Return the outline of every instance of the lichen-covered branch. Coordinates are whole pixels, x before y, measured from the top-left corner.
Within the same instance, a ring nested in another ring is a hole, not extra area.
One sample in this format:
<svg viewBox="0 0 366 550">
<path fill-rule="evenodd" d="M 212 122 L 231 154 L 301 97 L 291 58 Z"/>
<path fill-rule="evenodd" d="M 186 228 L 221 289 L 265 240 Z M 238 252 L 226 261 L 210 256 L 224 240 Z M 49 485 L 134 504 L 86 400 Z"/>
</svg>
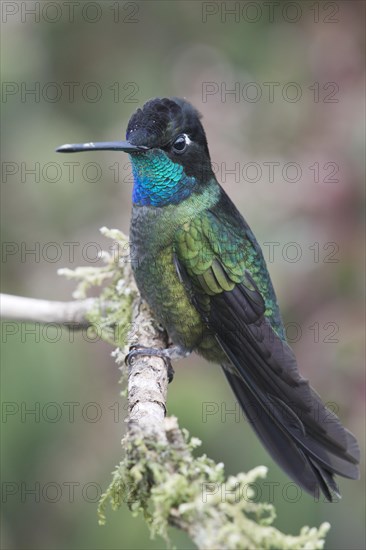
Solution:
<svg viewBox="0 0 366 550">
<path fill-rule="evenodd" d="M 165 361 L 158 357 L 139 356 L 130 366 L 128 376 L 128 433 L 134 438 L 150 439 L 163 445 L 168 445 L 165 431 L 164 422 L 166 411 L 166 406 L 168 379 Z M 129 344 L 157 348 L 166 348 L 168 344 L 167 335 L 155 325 L 147 305 L 138 298 L 133 303 L 132 322 L 132 329 L 129 336 Z"/>
<path fill-rule="evenodd" d="M 122 441 L 124 457 L 114 473 L 110 486 L 102 496 L 98 510 L 100 524 L 106 523 L 106 508 L 109 503 L 113 510 L 127 504 L 133 514 L 143 513 L 152 535 L 160 535 L 168 541 L 168 527 L 172 526 L 187 532 L 199 549 L 251 550 L 256 549 L 321 549 L 330 524 L 324 523 L 319 529 L 304 527 L 298 536 L 285 535 L 274 527 L 275 509 L 271 504 L 256 502 L 251 485 L 266 475 L 266 468 L 262 466 L 226 479 L 222 462 L 217 464 L 205 455 L 195 457 L 194 450 L 201 444 L 197 438 L 190 438 L 185 429 L 179 429 L 177 418 L 165 416 L 168 379 L 165 362 L 158 357 L 138 356 L 128 368 L 128 406 L 127 433 Z M 74 296 L 83 305 L 89 304 L 83 312 L 88 322 L 102 333 L 103 338 L 117 346 L 113 354 L 123 373 L 127 370 L 124 360 L 130 346 L 134 345 L 164 349 L 168 343 L 167 335 L 155 322 L 147 305 L 140 300 L 133 280 L 131 267 L 119 257 L 118 248 L 126 246 L 127 239 L 120 231 L 103 228 L 102 233 L 116 242 L 116 253 L 102 255 L 106 265 L 99 268 L 79 268 L 75 270 L 62 270 L 62 274 L 79 282 Z M 88 288 L 95 285 L 104 285 L 97 300 L 86 302 Z"/>
</svg>

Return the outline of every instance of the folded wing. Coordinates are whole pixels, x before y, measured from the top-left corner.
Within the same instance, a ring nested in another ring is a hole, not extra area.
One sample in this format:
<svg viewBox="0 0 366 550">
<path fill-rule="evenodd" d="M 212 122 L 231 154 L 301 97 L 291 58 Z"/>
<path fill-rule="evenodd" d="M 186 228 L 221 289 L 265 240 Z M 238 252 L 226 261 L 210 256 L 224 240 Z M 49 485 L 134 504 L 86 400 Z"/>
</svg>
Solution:
<svg viewBox="0 0 366 550">
<path fill-rule="evenodd" d="M 338 490 L 333 478 L 335 474 L 354 479 L 358 478 L 359 449 L 355 437 L 342 426 L 337 416 L 324 406 L 319 396 L 299 373 L 294 354 L 276 326 L 266 303 L 266 282 L 261 290 L 253 276 L 253 258 L 259 249 L 249 242 L 249 250 L 236 241 L 230 227 L 225 235 L 225 226 L 220 223 L 221 235 L 219 241 L 215 238 L 215 217 L 208 213 L 206 219 L 194 220 L 177 234 L 176 255 L 175 260 L 177 269 L 191 299 L 227 357 L 227 361 L 222 365 L 227 379 L 244 411 L 260 439 L 272 456 L 291 478 L 307 491 L 317 496 L 321 489 L 329 501 Z"/>
</svg>

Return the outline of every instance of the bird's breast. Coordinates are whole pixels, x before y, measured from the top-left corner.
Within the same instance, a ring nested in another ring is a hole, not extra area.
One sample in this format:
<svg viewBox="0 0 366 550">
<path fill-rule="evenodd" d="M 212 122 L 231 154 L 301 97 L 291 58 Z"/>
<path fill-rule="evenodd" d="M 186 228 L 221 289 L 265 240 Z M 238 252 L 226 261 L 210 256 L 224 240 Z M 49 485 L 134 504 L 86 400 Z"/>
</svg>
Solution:
<svg viewBox="0 0 366 550">
<path fill-rule="evenodd" d="M 174 263 L 174 233 L 176 229 L 173 218 L 169 220 L 168 213 L 146 207 L 133 207 L 130 234 L 130 240 L 131 260 L 134 274 L 139 291 L 151 308 L 157 319 L 166 329 L 172 341 L 176 344 L 190 350 L 196 348 L 203 339 L 206 328 L 197 311 L 191 303 L 184 287 L 178 276 Z"/>
</svg>

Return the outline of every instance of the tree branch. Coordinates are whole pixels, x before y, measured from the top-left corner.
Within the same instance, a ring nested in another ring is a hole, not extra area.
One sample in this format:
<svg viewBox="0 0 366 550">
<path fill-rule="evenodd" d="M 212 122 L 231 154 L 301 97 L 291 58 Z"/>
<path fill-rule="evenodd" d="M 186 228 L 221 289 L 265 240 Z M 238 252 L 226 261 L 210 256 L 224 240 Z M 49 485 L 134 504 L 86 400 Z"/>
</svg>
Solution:
<svg viewBox="0 0 366 550">
<path fill-rule="evenodd" d="M 128 429 L 133 438 L 138 438 L 150 439 L 167 446 L 167 439 L 164 424 L 166 412 L 166 405 L 168 381 L 167 370 L 164 360 L 158 357 L 137 356 L 129 369 L 128 378 Z M 136 346 L 159 348 L 166 348 L 168 344 L 167 334 L 163 331 L 159 331 L 146 304 L 138 298 L 133 302 L 132 323 L 132 328 L 129 335 L 129 343 Z"/>
<path fill-rule="evenodd" d="M 4 319 L 25 322 L 53 323 L 64 324 L 76 323 L 85 326 L 90 326 L 90 322 L 87 317 L 88 313 L 96 306 L 96 300 L 92 298 L 82 300 L 66 302 L 45 300 L 22 297 L 6 294 L 0 294 L 0 305 L 1 317 Z"/>
</svg>

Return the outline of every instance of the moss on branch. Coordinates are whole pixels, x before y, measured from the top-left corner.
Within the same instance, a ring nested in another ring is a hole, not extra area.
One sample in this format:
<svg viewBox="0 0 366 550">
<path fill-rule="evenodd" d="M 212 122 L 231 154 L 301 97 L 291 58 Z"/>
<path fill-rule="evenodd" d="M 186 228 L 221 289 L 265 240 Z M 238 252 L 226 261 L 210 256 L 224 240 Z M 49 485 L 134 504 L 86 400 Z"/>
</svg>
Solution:
<svg viewBox="0 0 366 550">
<path fill-rule="evenodd" d="M 195 438 L 189 439 L 187 432 L 179 430 L 176 419 L 170 417 L 167 421 L 167 445 L 163 446 L 141 439 L 126 436 L 123 441 L 125 457 L 113 475 L 113 480 L 107 491 L 102 495 L 99 507 L 99 522 L 105 524 L 105 512 L 108 501 L 115 511 L 122 505 L 127 505 L 134 515 L 143 514 L 153 537 L 160 534 L 169 544 L 168 533 L 169 525 L 185 530 L 199 549 L 227 549 L 234 550 L 255 549 L 314 549 L 323 548 L 324 538 L 330 526 L 325 522 L 319 529 L 304 527 L 298 536 L 287 536 L 271 525 L 276 516 L 274 507 L 270 504 L 254 502 L 256 491 L 251 487 L 258 479 L 266 476 L 266 467 L 260 466 L 246 473 L 242 473 L 225 479 L 223 463 L 217 464 L 205 455 L 193 457 L 193 449 L 201 443 Z"/>
</svg>

